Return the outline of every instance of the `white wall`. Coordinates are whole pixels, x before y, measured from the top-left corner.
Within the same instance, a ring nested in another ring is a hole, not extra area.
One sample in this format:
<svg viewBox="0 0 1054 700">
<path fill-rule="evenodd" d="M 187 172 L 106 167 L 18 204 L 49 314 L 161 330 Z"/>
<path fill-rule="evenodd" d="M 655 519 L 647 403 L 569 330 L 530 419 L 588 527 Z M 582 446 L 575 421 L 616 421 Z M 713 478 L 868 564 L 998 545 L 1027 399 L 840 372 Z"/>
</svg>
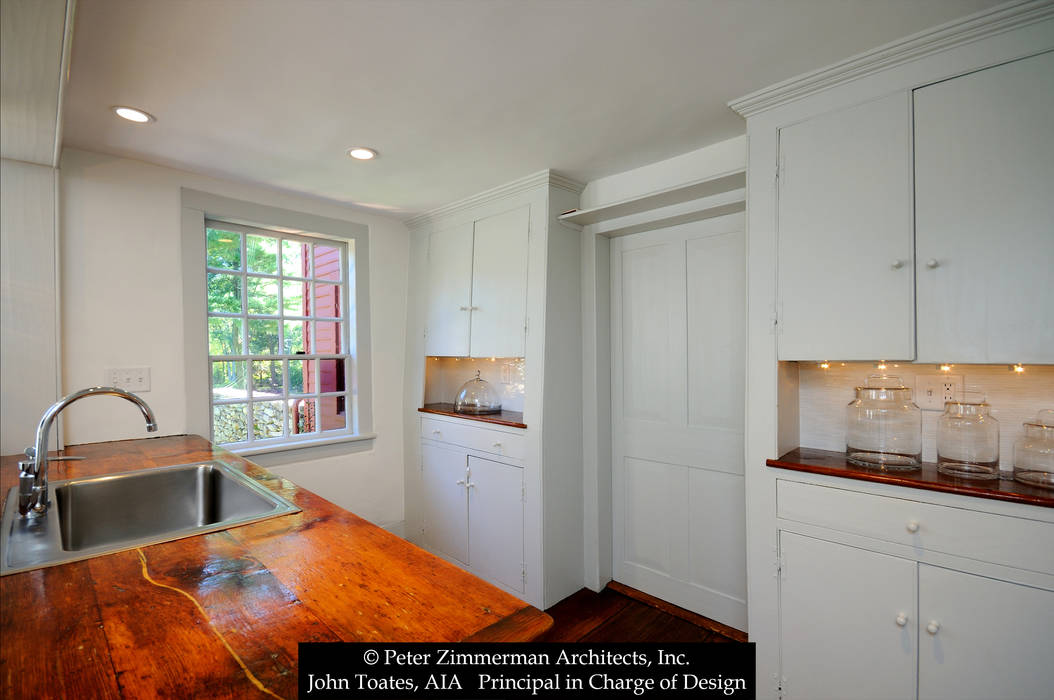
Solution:
<svg viewBox="0 0 1054 700">
<path fill-rule="evenodd" d="M 370 450 L 354 452 L 357 447 L 325 448 L 257 457 L 255 461 L 369 520 L 396 528 L 403 519 L 403 472 L 402 409 L 409 232 L 401 222 L 337 203 L 214 178 L 117 157 L 66 149 L 61 161 L 61 295 L 63 350 L 62 384 L 65 392 L 102 383 L 104 367 L 150 366 L 152 389 L 142 396 L 154 409 L 162 436 L 187 432 L 183 330 L 181 250 L 181 187 L 303 212 L 362 223 L 370 226 L 370 288 L 375 440 Z M 135 407 L 116 398 L 83 401 L 66 409 L 65 440 L 67 444 L 147 437 Z"/>
<path fill-rule="evenodd" d="M 611 580 L 612 564 L 610 363 L 610 261 L 608 240 L 596 235 L 595 226 L 585 226 L 582 235 L 583 372 L 583 498 L 585 581 L 589 587 L 598 590 Z M 745 168 L 747 155 L 746 136 L 740 136 L 665 160 L 595 180 L 587 184 L 580 198 L 580 209 L 591 208 L 640 196 Z M 641 221 L 649 219 L 646 211 L 637 217 Z"/>
</svg>

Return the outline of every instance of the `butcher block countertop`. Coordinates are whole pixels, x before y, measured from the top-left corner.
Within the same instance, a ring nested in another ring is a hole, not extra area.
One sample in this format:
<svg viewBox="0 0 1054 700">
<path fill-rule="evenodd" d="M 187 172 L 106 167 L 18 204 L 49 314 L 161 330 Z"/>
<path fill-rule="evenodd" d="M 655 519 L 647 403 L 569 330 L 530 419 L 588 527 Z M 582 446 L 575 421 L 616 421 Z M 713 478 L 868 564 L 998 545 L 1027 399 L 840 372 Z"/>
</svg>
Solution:
<svg viewBox="0 0 1054 700">
<path fill-rule="evenodd" d="M 530 641 L 550 627 L 553 619 L 541 611 L 306 490 L 194 435 L 72 446 L 63 453 L 87 457 L 82 461 L 51 462 L 51 481 L 211 460 L 226 462 L 299 506 L 302 512 L 218 532 L 2 577 L 0 586 L 0 697 L 297 697 L 297 642 Z M 17 481 L 17 456 L 0 460 L 0 482 L 4 496 Z"/>
</svg>

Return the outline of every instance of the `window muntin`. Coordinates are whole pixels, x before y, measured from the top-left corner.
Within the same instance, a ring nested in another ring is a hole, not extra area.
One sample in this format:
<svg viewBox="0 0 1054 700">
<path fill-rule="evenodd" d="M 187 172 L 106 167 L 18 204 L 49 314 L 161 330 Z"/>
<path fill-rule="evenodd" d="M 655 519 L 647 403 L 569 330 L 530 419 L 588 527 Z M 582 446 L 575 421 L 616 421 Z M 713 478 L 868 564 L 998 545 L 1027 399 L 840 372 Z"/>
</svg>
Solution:
<svg viewBox="0 0 1054 700">
<path fill-rule="evenodd" d="M 356 402 L 353 368 L 355 330 L 354 283 L 354 242 L 273 231 L 206 220 L 206 270 L 209 366 L 211 378 L 211 435 L 214 442 L 232 449 L 277 446 L 353 434 Z"/>
</svg>

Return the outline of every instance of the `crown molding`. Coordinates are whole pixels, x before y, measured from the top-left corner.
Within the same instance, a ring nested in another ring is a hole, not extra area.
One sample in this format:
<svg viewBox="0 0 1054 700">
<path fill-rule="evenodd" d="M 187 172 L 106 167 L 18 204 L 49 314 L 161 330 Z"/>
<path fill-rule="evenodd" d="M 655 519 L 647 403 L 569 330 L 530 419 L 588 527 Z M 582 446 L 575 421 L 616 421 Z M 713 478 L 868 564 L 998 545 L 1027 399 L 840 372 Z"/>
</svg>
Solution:
<svg viewBox="0 0 1054 700">
<path fill-rule="evenodd" d="M 824 68 L 803 74 L 752 93 L 728 103 L 729 107 L 744 117 L 748 117 L 820 91 L 945 50 L 1054 17 L 1054 3 L 1049 0 L 1015 0 L 932 28 L 854 56 Z"/>
<path fill-rule="evenodd" d="M 580 195 L 585 185 L 547 169 L 469 197 L 428 211 L 406 220 L 407 227 L 411 229 L 418 228 L 436 220 L 448 217 L 458 212 L 543 186 L 548 186 L 566 190 Z"/>
</svg>

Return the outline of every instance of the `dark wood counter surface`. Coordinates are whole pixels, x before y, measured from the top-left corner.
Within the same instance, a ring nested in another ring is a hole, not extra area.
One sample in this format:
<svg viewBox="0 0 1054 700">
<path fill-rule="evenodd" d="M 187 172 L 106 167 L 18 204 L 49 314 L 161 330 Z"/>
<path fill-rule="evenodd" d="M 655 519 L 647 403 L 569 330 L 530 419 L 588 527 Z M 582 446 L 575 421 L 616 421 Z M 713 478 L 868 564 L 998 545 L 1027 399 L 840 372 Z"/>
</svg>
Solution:
<svg viewBox="0 0 1054 700">
<path fill-rule="evenodd" d="M 892 484 L 913 488 L 1049 507 L 1054 507 L 1054 491 L 1027 485 L 1009 479 L 983 480 L 973 480 L 950 477 L 938 472 L 936 464 L 924 463 L 919 471 L 883 471 L 859 467 L 848 462 L 844 453 L 808 448 L 797 448 L 776 459 L 769 459 L 766 463 L 771 467 L 880 483 Z"/>
<path fill-rule="evenodd" d="M 232 465 L 302 508 L 301 512 L 227 530 L 3 577 L 0 582 L 0 696 L 12 698 L 296 697 L 298 641 L 529 641 L 541 635 L 553 622 L 545 613 L 304 489 L 193 435 L 72 446 L 64 454 L 85 456 L 85 461 L 51 462 L 51 481 L 216 459 Z M 4 496 L 17 480 L 16 456 L 0 460 L 0 482 Z"/>
<path fill-rule="evenodd" d="M 454 410 L 454 404 L 448 403 L 432 403 L 418 409 L 419 412 L 450 416 L 464 419 L 519 428 L 524 428 L 528 426 L 523 421 L 523 412 L 507 411 L 503 410 L 499 413 L 476 415 L 459 413 Z"/>
</svg>

